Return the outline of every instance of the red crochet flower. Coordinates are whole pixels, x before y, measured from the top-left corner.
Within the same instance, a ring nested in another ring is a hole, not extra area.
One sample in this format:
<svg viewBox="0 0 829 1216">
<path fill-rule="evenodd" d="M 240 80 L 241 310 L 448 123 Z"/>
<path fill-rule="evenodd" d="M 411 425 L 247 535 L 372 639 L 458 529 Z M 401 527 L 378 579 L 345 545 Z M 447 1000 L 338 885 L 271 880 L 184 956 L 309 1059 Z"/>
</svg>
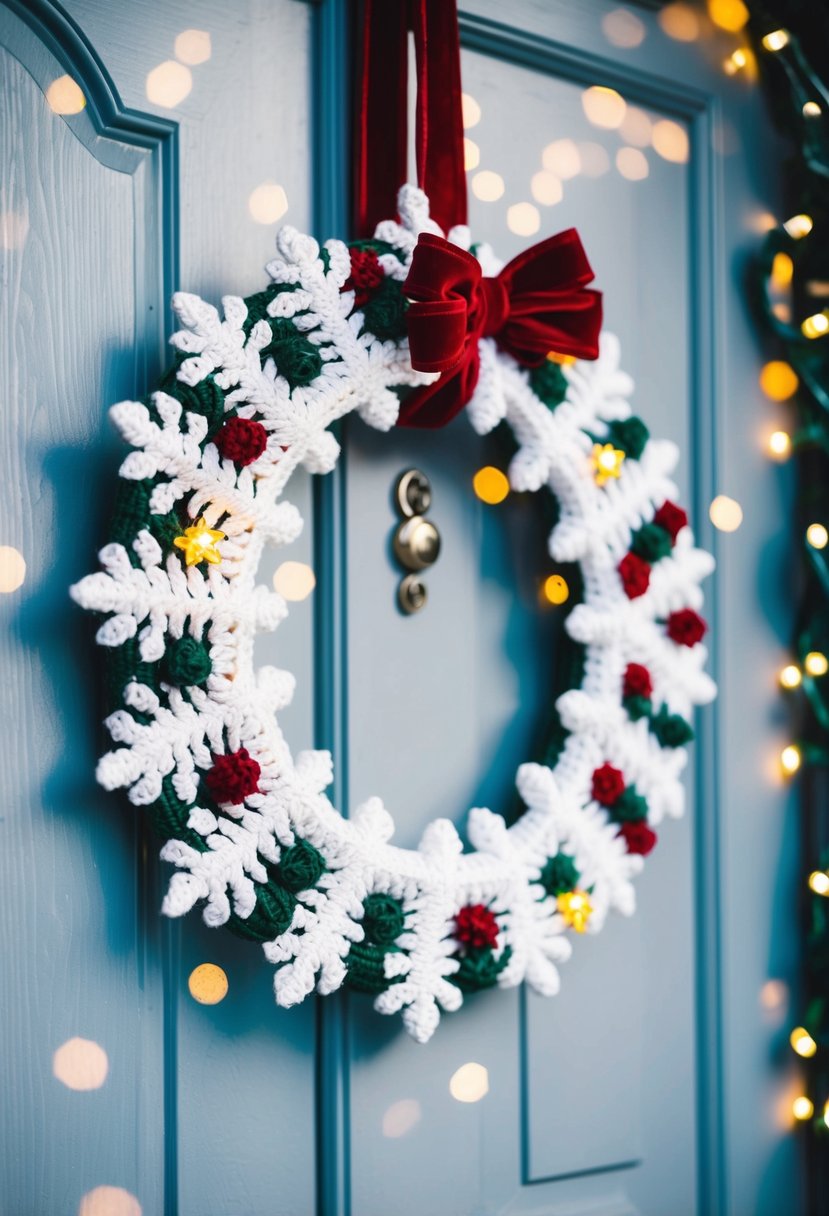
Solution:
<svg viewBox="0 0 829 1216">
<path fill-rule="evenodd" d="M 343 290 L 353 290 L 355 294 L 355 307 L 360 308 L 368 301 L 372 293 L 382 282 L 384 278 L 384 273 L 376 252 L 372 249 L 360 249 L 352 248 L 350 252 L 351 266 L 351 273 L 344 285 Z"/>
<path fill-rule="evenodd" d="M 670 614 L 667 623 L 667 634 L 675 643 L 691 647 L 702 639 L 708 628 L 706 623 L 693 609 L 683 609 Z"/>
<path fill-rule="evenodd" d="M 592 781 L 592 796 L 594 800 L 605 806 L 612 806 L 624 792 L 625 784 L 622 772 L 606 762 L 599 768 L 594 771 Z"/>
<path fill-rule="evenodd" d="M 225 422 L 215 438 L 216 445 L 222 457 L 227 458 L 239 465 L 246 466 L 254 462 L 264 453 L 267 443 L 267 433 L 263 425 L 256 421 L 239 417 L 232 417 Z"/>
<path fill-rule="evenodd" d="M 476 904 L 463 907 L 455 916 L 455 938 L 461 944 L 474 949 L 496 946 L 499 930 L 496 918 L 492 911 L 483 904 Z"/>
<path fill-rule="evenodd" d="M 688 524 L 688 517 L 686 511 L 670 501 L 666 501 L 655 514 L 653 522 L 664 529 L 670 536 L 673 544 L 675 543 L 679 531 Z"/>
<path fill-rule="evenodd" d="M 250 757 L 246 748 L 241 748 L 234 753 L 213 755 L 213 766 L 206 775 L 206 783 L 211 794 L 217 802 L 238 805 L 248 796 L 259 791 L 258 782 L 261 771 L 259 763 Z"/>
<path fill-rule="evenodd" d="M 647 668 L 640 664 L 632 663 L 627 665 L 624 676 L 623 693 L 623 698 L 635 697 L 651 698 L 653 690 L 651 677 Z"/>
<path fill-rule="evenodd" d="M 657 842 L 657 834 L 643 821 L 630 821 L 623 823 L 618 834 L 625 840 L 626 848 L 628 853 L 645 856 L 650 853 Z"/>
<path fill-rule="evenodd" d="M 618 568 L 620 573 L 625 591 L 629 599 L 634 599 L 644 594 L 648 589 L 651 568 L 649 563 L 634 553 L 628 553 L 621 561 Z"/>
</svg>

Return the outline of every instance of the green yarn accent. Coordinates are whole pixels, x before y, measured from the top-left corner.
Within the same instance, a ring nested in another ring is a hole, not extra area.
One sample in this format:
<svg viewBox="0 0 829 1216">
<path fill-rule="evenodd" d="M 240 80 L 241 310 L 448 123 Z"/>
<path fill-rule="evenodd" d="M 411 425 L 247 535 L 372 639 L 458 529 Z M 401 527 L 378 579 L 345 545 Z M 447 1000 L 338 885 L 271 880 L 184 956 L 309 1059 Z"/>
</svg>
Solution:
<svg viewBox="0 0 829 1216">
<path fill-rule="evenodd" d="M 669 555 L 672 549 L 672 543 L 670 535 L 666 530 L 656 523 L 647 523 L 634 534 L 631 545 L 631 551 L 648 562 L 654 563 Z"/>
<path fill-rule="evenodd" d="M 267 312 L 268 306 L 276 296 L 284 292 L 294 292 L 297 288 L 297 284 L 287 283 L 283 284 L 272 284 L 262 291 L 245 298 L 244 302 L 247 309 L 247 315 L 242 327 L 246 337 L 249 337 L 251 331 L 259 320 L 266 320 L 269 324 L 272 319 Z"/>
<path fill-rule="evenodd" d="M 123 706 L 123 690 L 129 682 L 136 681 L 155 689 L 157 685 L 157 665 L 141 659 L 137 637 L 132 637 L 118 647 L 113 647 L 108 658 L 105 681 L 106 703 L 108 713 Z M 145 724 L 150 721 L 148 717 L 131 708 L 130 712 L 136 720 Z"/>
<path fill-rule="evenodd" d="M 682 746 L 692 741 L 695 737 L 695 733 L 691 725 L 679 715 L 672 714 L 668 711 L 667 707 L 663 705 L 657 714 L 652 717 L 650 727 L 661 746 L 673 748 Z"/>
<path fill-rule="evenodd" d="M 194 386 L 177 381 L 175 392 L 170 394 L 176 396 L 185 411 L 204 416 L 208 424 L 208 436 L 220 426 L 225 417 L 225 395 L 211 374 Z"/>
<path fill-rule="evenodd" d="M 364 324 L 362 333 L 369 332 L 382 341 L 392 340 L 397 341 L 401 340 L 406 336 L 407 330 L 405 316 L 408 305 L 402 290 L 402 284 L 397 280 L 385 276 L 382 283 L 363 307 Z"/>
<path fill-rule="evenodd" d="M 189 827 L 187 823 L 193 804 L 186 804 L 178 796 L 173 785 L 172 774 L 167 774 L 162 781 L 162 794 L 149 808 L 155 830 L 165 840 L 176 839 L 201 852 L 205 852 L 209 847 L 204 837 Z"/>
<path fill-rule="evenodd" d="M 649 438 L 649 430 L 642 420 L 637 417 L 631 417 L 627 419 L 612 421 L 608 427 L 608 437 L 615 447 L 624 451 L 629 458 L 639 460 Z"/>
<path fill-rule="evenodd" d="M 562 852 L 558 852 L 554 857 L 548 858 L 541 870 L 539 880 L 547 895 L 554 898 L 562 893 L 572 891 L 577 887 L 580 874 L 572 857 Z"/>
<path fill-rule="evenodd" d="M 646 799 L 637 793 L 635 785 L 628 786 L 610 810 L 611 817 L 618 822 L 634 822 L 646 820 L 648 809 Z"/>
<path fill-rule="evenodd" d="M 493 987 L 497 984 L 498 977 L 507 965 L 512 953 L 511 946 L 506 946 L 497 958 L 492 948 L 487 947 L 477 950 L 470 950 L 461 958 L 459 970 L 448 979 L 463 991 L 469 993 Z"/>
<path fill-rule="evenodd" d="M 272 356 L 275 361 L 278 373 L 287 380 L 291 388 L 306 386 L 320 375 L 322 368 L 322 360 L 318 347 L 311 343 L 304 333 L 298 330 L 289 318 L 278 318 L 271 321 L 272 340 L 261 351 L 262 360 Z"/>
<path fill-rule="evenodd" d="M 652 702 L 650 698 L 639 696 L 632 696 L 624 699 L 623 704 L 630 718 L 634 721 L 650 716 L 652 712 Z"/>
<path fill-rule="evenodd" d="M 552 360 L 546 360 L 530 372 L 530 384 L 533 391 L 548 408 L 553 410 L 564 400 L 567 387 L 567 381 L 560 365 Z"/>
<path fill-rule="evenodd" d="M 404 929 L 405 919 L 401 901 L 387 894 L 375 892 L 367 897 L 363 906 L 363 927 L 367 940 L 381 946 L 388 946 L 395 942 Z"/>
<path fill-rule="evenodd" d="M 290 927 L 297 901 L 294 895 L 283 887 L 274 877 L 265 884 L 255 884 L 256 896 L 256 904 L 250 917 L 242 918 L 233 913 L 226 924 L 234 932 L 241 937 L 260 942 L 271 940 L 286 931 Z"/>
<path fill-rule="evenodd" d="M 180 687 L 198 686 L 203 684 L 211 673 L 212 665 L 208 648 L 205 644 L 188 635 L 177 639 L 168 639 L 164 660 L 164 669 L 170 683 Z"/>
<path fill-rule="evenodd" d="M 282 883 L 290 891 L 295 893 L 313 888 L 326 869 L 325 861 L 321 853 L 306 840 L 297 839 L 296 843 L 283 851 L 279 866 L 279 871 Z"/>
<path fill-rule="evenodd" d="M 387 951 L 380 947 L 363 942 L 353 942 L 345 961 L 347 970 L 346 983 L 353 990 L 371 995 L 377 995 L 386 989 L 393 983 L 399 982 L 402 977 L 386 978 L 384 970 L 384 961 L 386 954 L 395 951 Z"/>
</svg>

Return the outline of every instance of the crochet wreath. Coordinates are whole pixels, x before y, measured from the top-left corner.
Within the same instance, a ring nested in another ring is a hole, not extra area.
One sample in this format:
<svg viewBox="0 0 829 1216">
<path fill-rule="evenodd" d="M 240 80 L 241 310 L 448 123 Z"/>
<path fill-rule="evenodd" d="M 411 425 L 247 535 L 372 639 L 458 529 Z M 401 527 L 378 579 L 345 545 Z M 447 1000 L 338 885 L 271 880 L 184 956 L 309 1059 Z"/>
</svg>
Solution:
<svg viewBox="0 0 829 1216">
<path fill-rule="evenodd" d="M 105 722 L 116 746 L 99 760 L 97 778 L 106 789 L 127 788 L 131 802 L 147 808 L 165 841 L 160 856 L 175 866 L 162 911 L 176 917 L 199 905 L 205 922 L 260 942 L 275 970 L 275 1000 L 284 1007 L 345 985 L 374 994 L 378 1012 L 401 1012 L 408 1031 L 422 1043 L 436 1030 L 440 1010 L 458 1010 L 465 992 L 527 981 L 543 995 L 555 994 L 574 932 L 598 932 L 610 909 L 633 913 L 633 884 L 663 818 L 682 814 L 682 783 L 693 706 L 713 698 L 715 686 L 705 673 L 700 581 L 713 567 L 712 557 L 697 549 L 670 477 L 679 455 L 673 443 L 654 440 L 627 404 L 633 383 L 618 367 L 619 343 L 605 332 L 596 363 L 545 364 L 529 372 L 486 337 L 480 343 L 480 379 L 466 413 L 480 434 L 506 420 L 518 445 L 508 475 L 515 491 L 550 489 L 558 507 L 549 553 L 581 573 L 565 627 L 578 653 L 578 678 L 557 698 L 558 744 L 548 764 L 528 763 L 518 769 L 517 789 L 527 809 L 513 825 L 489 809 L 473 809 L 466 825 L 471 852 L 447 818 L 430 822 L 416 851 L 394 847 L 392 816 L 374 797 L 346 820 L 326 797 L 333 765 L 327 751 L 290 752 L 275 717 L 291 699 L 295 681 L 287 671 L 253 666 L 254 636 L 277 626 L 288 610 L 279 593 L 256 583 L 262 549 L 292 543 L 302 528 L 300 513 L 281 497 L 297 465 L 319 474 L 332 470 L 340 450 L 329 426 L 352 410 L 381 431 L 394 425 L 405 389 L 435 381 L 409 363 L 403 284 L 419 233 L 438 232 L 420 189 L 402 188 L 398 222 L 381 222 L 373 239 L 349 246 L 282 229 L 264 292 L 223 299 L 223 314 L 193 295 L 177 294 L 173 304 L 184 328 L 172 338 L 176 366 L 149 399 L 115 405 L 110 415 L 133 451 L 123 460 L 110 541 L 99 554 L 102 568 L 71 588 L 77 603 L 104 615 L 96 640 L 106 649 L 112 710 Z M 473 247 L 486 274 L 500 268 L 486 246 Z M 457 228 L 448 239 L 469 250 L 469 229 Z"/>
</svg>

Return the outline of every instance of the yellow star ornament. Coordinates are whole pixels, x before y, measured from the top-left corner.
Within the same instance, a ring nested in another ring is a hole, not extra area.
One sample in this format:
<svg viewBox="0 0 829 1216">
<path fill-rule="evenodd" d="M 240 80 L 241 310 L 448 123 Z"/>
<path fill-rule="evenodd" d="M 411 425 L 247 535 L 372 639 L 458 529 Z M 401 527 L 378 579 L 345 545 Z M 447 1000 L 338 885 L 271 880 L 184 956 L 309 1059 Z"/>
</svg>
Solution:
<svg viewBox="0 0 829 1216">
<path fill-rule="evenodd" d="M 593 910 L 591 903 L 586 892 L 576 889 L 569 892 L 563 892 L 557 898 L 557 907 L 567 925 L 579 933 L 585 932 L 589 918 Z"/>
<path fill-rule="evenodd" d="M 185 563 L 189 567 L 204 561 L 215 566 L 221 562 L 221 556 L 216 543 L 226 538 L 226 534 L 219 530 L 209 528 L 203 515 L 196 522 L 193 526 L 187 528 L 184 534 L 174 539 L 174 546 L 184 551 Z"/>
<path fill-rule="evenodd" d="M 599 487 L 603 487 L 609 479 L 619 479 L 626 454 L 622 449 L 615 449 L 612 443 L 603 444 L 595 443 L 592 450 L 591 463 L 596 483 Z"/>
</svg>

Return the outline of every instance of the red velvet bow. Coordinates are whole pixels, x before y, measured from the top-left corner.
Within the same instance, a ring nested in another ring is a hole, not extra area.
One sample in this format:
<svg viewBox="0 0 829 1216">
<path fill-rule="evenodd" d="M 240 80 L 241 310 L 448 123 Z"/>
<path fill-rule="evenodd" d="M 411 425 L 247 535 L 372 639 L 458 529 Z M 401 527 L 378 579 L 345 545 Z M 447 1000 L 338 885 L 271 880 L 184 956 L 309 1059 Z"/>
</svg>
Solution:
<svg viewBox="0 0 829 1216">
<path fill-rule="evenodd" d="M 584 286 L 594 278 L 576 229 L 569 229 L 532 247 L 517 256 L 494 278 L 484 277 L 477 258 L 433 234 L 420 234 L 403 292 L 410 300 L 407 316 L 411 361 L 416 370 L 442 372 L 436 383 L 415 390 L 402 403 L 398 425 L 426 428 L 441 427 L 451 420 L 471 398 L 479 375 L 478 341 L 483 337 L 494 337 L 498 345 L 527 367 L 540 365 L 550 352 L 595 360 L 602 315 L 601 294 Z"/>
</svg>

